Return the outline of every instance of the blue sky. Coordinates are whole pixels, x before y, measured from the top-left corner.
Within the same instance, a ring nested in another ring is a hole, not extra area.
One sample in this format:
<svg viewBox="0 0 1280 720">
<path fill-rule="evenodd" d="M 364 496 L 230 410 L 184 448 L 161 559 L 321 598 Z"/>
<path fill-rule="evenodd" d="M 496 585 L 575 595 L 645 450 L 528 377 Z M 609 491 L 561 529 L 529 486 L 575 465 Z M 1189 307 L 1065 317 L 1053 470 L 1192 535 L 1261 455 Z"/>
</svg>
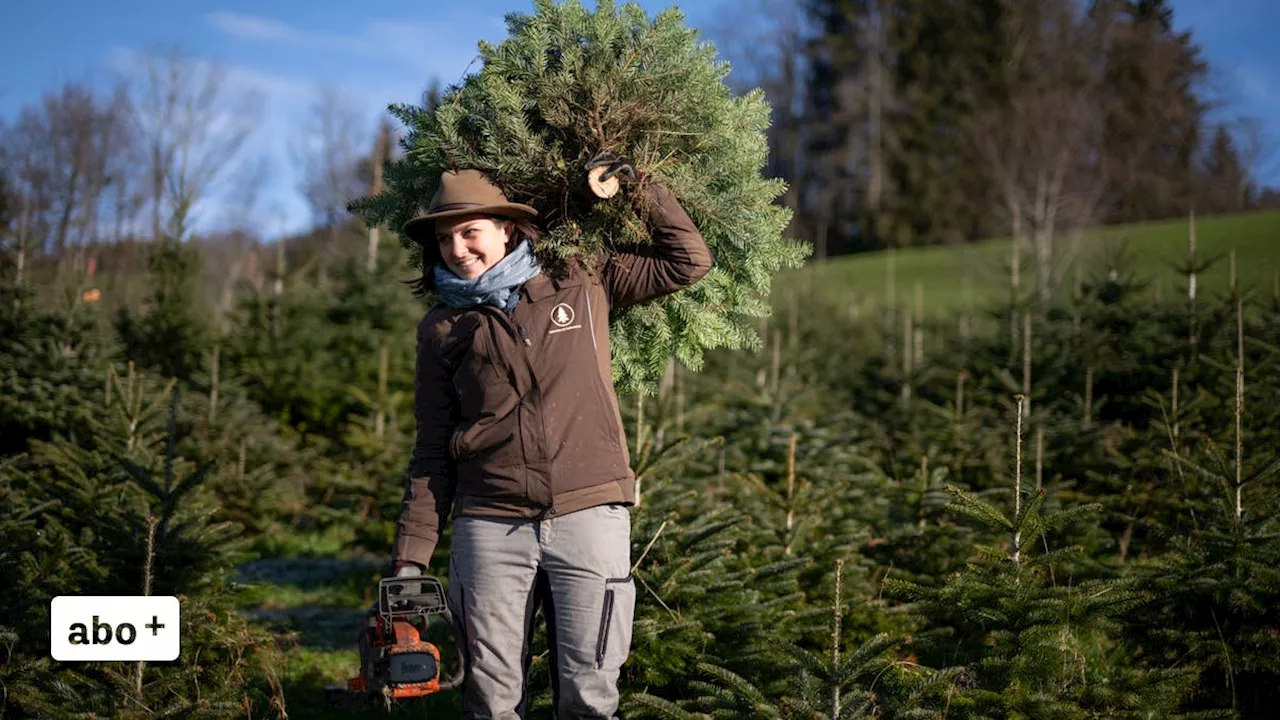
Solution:
<svg viewBox="0 0 1280 720">
<path fill-rule="evenodd" d="M 302 229 L 308 223 L 307 207 L 297 191 L 296 168 L 286 148 L 304 121 L 319 84 L 333 85 L 365 113 L 370 128 L 389 102 L 414 102 L 434 78 L 445 84 L 461 79 L 476 54 L 477 40 L 499 41 L 504 35 L 503 14 L 533 9 L 530 0 L 400 1 L 274 0 L 268 3 L 245 0 L 31 0 L 13 1 L 0 8 L 0 116 L 11 119 L 23 105 L 66 80 L 102 81 L 126 66 L 132 55 L 155 45 L 180 44 L 190 55 L 224 62 L 233 88 L 261 90 L 268 96 L 265 118 L 245 149 L 245 157 L 269 157 L 269 180 L 254 214 L 266 236 Z M 1274 32 L 1280 25 L 1280 3 L 1275 0 L 1173 0 L 1179 27 L 1191 27 L 1214 68 L 1221 91 L 1240 111 L 1265 118 L 1275 137 L 1280 127 L 1280 47 Z M 679 4 L 691 25 L 709 30 L 733 21 L 729 0 L 690 0 Z M 200 215 L 201 226 L 214 226 L 229 221 L 221 207 L 211 203 Z M 645 9 L 655 12 L 672 4 L 669 0 L 640 0 Z M 1264 180 L 1280 185 L 1280 168 L 1271 162 Z"/>
</svg>

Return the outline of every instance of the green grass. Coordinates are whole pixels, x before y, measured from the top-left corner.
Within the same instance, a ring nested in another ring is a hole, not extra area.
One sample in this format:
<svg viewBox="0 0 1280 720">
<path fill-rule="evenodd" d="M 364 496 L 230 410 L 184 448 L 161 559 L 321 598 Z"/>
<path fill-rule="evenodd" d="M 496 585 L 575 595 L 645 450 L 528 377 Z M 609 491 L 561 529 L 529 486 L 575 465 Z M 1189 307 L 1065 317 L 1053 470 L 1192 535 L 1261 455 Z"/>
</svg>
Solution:
<svg viewBox="0 0 1280 720">
<path fill-rule="evenodd" d="M 971 245 L 912 248 L 895 253 L 896 278 L 894 295 L 897 304 L 914 303 L 918 283 L 926 314 L 939 315 L 981 303 L 1009 298 L 1010 241 L 1004 239 L 985 241 Z M 1229 286 L 1229 252 L 1236 250 L 1237 281 L 1241 289 L 1270 296 L 1280 270 L 1280 212 L 1272 211 L 1200 218 L 1196 221 L 1197 259 L 1220 258 L 1218 262 L 1197 278 L 1199 292 L 1225 293 Z M 1123 243 L 1134 262 L 1133 269 L 1150 284 L 1148 292 L 1168 295 L 1185 292 L 1182 277 L 1172 268 L 1187 261 L 1189 223 L 1184 219 L 1094 229 L 1083 234 L 1075 260 L 1087 270 L 1091 262 Z M 889 252 L 876 252 L 818 262 L 780 276 L 774 290 L 775 308 L 786 308 L 791 298 L 811 293 L 863 313 L 884 305 L 888 298 Z M 1033 259 L 1024 255 L 1022 262 L 1023 287 L 1027 289 L 1034 280 Z M 1069 291 L 1075 273 L 1069 264 L 1063 276 Z M 1070 238 L 1060 234 L 1055 242 L 1068 247 Z"/>
<path fill-rule="evenodd" d="M 281 684 L 289 717 L 295 720 L 327 720 L 331 718 L 410 718 L 457 717 L 460 713 L 456 691 L 400 704 L 389 716 L 381 705 L 335 705 L 325 688 L 344 684 L 359 672 L 357 635 L 383 569 L 383 558 L 368 556 L 339 557 L 336 552 L 331 556 L 271 558 L 246 563 L 238 569 L 240 611 L 255 624 L 269 631 L 283 654 Z M 449 630 L 437 622 L 430 637 L 451 660 L 454 651 Z M 314 544 L 318 538 L 300 538 L 304 543 Z"/>
<path fill-rule="evenodd" d="M 268 609 L 279 609 L 304 606 L 336 608 L 350 608 L 366 606 L 371 602 L 385 562 L 383 558 L 368 556 L 340 558 L 336 553 L 332 556 L 322 556 L 291 558 L 271 558 L 244 563 L 239 569 L 239 581 L 244 585 L 239 599 L 243 605 Z"/>
</svg>

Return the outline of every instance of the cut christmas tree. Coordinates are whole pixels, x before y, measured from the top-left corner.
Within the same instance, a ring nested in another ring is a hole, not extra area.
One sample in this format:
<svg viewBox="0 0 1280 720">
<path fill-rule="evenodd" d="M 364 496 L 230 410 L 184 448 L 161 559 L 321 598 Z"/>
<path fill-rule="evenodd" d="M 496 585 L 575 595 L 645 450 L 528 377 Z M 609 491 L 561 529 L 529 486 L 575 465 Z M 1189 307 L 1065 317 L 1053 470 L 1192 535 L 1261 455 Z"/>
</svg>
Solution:
<svg viewBox="0 0 1280 720">
<path fill-rule="evenodd" d="M 701 369 L 704 351 L 714 348 L 758 348 L 755 318 L 767 315 L 771 280 L 780 269 L 798 267 L 808 255 L 809 246 L 783 237 L 791 212 L 773 201 L 787 189 L 783 181 L 763 177 L 770 107 L 759 89 L 735 96 L 725 82 L 729 69 L 709 43 L 699 41 L 678 10 L 670 8 L 651 19 L 638 5 L 600 1 L 593 13 L 577 2 L 539 0 L 533 13 L 511 13 L 506 18 L 509 37 L 498 45 L 480 42 L 481 69 L 447 90 L 436 107 L 393 105 L 390 109 L 407 127 L 404 158 L 387 165 L 384 191 L 350 204 L 369 224 L 400 228 L 428 204 L 445 169 L 474 168 L 486 173 L 511 199 L 537 208 L 544 236 L 534 248 L 545 265 L 590 259 L 601 249 L 612 252 L 646 244 L 641 205 L 626 198 L 644 196 L 635 189 L 598 201 L 587 190 L 585 164 L 601 150 L 632 159 L 643 181 L 658 181 L 674 193 L 707 240 L 716 265 L 695 287 L 618 312 L 611 318 L 614 376 L 619 392 L 652 391 L 672 356 L 691 370 Z M 421 266 L 421 249 L 404 237 L 415 266 Z"/>
</svg>

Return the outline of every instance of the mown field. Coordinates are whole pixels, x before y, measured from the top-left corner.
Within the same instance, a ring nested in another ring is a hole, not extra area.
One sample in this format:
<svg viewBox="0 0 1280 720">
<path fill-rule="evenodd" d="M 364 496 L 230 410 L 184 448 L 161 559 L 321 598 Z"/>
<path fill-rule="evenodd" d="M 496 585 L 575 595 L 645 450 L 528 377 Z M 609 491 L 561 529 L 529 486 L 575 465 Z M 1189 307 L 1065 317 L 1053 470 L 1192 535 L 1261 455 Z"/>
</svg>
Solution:
<svg viewBox="0 0 1280 720">
<path fill-rule="evenodd" d="M 1280 302 L 1270 291 L 1280 263 L 1280 212 L 1199 220 L 1199 252 L 1221 259 L 1201 275 L 1198 302 L 1189 306 L 1174 266 L 1186 258 L 1186 224 L 1163 223 L 1099 233 L 1127 238 L 1135 273 L 1117 272 L 1097 253 L 1082 254 L 1080 298 L 1046 307 L 1010 306 L 1000 266 L 1008 244 L 904 251 L 895 255 L 896 321 L 886 321 L 885 255 L 840 259 L 780 278 L 762 352 L 713 352 L 700 372 L 678 371 L 656 396 L 621 398 L 643 500 L 634 513 L 633 547 L 639 591 L 635 637 L 622 682 L 626 717 L 1034 718 L 1267 717 L 1280 701 L 1280 522 L 1271 511 L 1280 501 Z M 36 303 L 28 290 L 0 285 L 0 500 L 18 511 L 0 518 L 1 633 L 12 650 L 0 667 L 1 717 L 383 717 L 329 706 L 324 690 L 357 672 L 356 626 L 386 565 L 412 434 L 413 330 L 422 308 L 398 282 L 406 273 L 391 263 L 369 276 L 356 256 L 322 289 L 300 272 L 279 297 L 245 288 L 217 334 L 190 301 L 192 264 L 158 262 L 148 282 L 149 309 L 122 316 L 80 303 Z M 183 596 L 184 653 L 177 663 L 60 665 L 40 651 L 51 594 L 137 594 L 145 579 L 152 592 Z M 545 633 L 534 638 L 530 717 L 550 717 Z M 455 717 L 453 694 L 394 709 L 394 717 Z M 1241 297 L 1229 295 L 1226 253 L 1235 252 Z M 917 288 L 926 318 L 903 325 Z M 447 533 L 431 569 L 446 577 Z M 965 327 L 950 310 L 988 319 Z"/>
<path fill-rule="evenodd" d="M 959 247 L 910 248 L 893 255 L 882 252 L 840 258 L 783 274 L 777 283 L 778 297 L 785 299 L 788 292 L 815 292 L 840 305 L 871 311 L 887 302 L 891 271 L 896 268 L 893 292 L 898 302 L 915 303 L 915 284 L 922 286 L 925 315 L 936 315 L 1009 297 L 1011 245 L 1007 240 L 996 239 Z M 1226 292 L 1230 276 L 1229 255 L 1235 250 L 1237 281 L 1242 289 L 1271 293 L 1280 279 L 1280 210 L 1201 218 L 1195 221 L 1197 260 L 1220 259 L 1197 279 L 1200 288 L 1208 292 Z M 1173 268 L 1188 263 L 1189 220 L 1178 220 L 1130 225 L 1121 225 L 1091 230 L 1078 239 L 1060 235 L 1056 241 L 1075 259 L 1060 270 L 1069 289 L 1074 278 L 1074 268 L 1123 249 L 1133 258 L 1132 269 L 1149 279 L 1151 296 L 1186 292 Z M 1034 267 L 1031 256 L 1022 257 L 1023 283 L 1033 282 Z"/>
</svg>

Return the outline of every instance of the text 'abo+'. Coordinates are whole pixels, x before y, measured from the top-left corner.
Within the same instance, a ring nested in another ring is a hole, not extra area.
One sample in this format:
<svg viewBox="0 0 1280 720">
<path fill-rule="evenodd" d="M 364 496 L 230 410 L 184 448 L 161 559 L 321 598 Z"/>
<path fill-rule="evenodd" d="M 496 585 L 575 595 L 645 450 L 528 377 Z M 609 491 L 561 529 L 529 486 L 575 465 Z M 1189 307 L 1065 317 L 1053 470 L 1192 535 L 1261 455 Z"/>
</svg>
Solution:
<svg viewBox="0 0 1280 720">
<path fill-rule="evenodd" d="M 180 647 L 180 606 L 177 596 L 58 596 L 51 601 L 51 656 L 58 661 L 171 661 L 178 659 Z"/>
</svg>

